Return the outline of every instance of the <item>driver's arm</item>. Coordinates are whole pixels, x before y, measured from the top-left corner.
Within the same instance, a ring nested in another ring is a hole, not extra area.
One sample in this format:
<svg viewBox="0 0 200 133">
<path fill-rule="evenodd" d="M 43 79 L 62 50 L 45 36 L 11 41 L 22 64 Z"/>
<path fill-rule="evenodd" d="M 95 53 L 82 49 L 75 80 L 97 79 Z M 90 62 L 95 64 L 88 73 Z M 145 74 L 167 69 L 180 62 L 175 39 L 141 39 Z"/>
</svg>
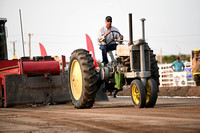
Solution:
<svg viewBox="0 0 200 133">
<path fill-rule="evenodd" d="M 120 35 L 120 40 L 123 40 L 123 35 Z"/>
<path fill-rule="evenodd" d="M 108 31 L 104 34 L 104 38 L 109 34 L 112 32 L 110 30 Z"/>
<path fill-rule="evenodd" d="M 110 33 L 106 32 L 104 35 L 103 30 L 104 29 L 100 29 L 98 33 L 98 39 L 97 40 L 99 45 L 105 45 L 106 44 L 105 41 L 105 37 Z M 110 31 L 109 30 L 109 32 L 110 32 Z"/>
</svg>

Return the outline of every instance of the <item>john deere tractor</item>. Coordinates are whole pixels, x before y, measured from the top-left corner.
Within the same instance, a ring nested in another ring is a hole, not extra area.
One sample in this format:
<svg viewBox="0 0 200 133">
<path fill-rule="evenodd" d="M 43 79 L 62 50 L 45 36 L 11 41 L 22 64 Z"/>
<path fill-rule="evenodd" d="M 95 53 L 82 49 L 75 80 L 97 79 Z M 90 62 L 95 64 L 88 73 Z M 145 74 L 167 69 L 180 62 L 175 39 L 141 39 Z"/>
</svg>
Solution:
<svg viewBox="0 0 200 133">
<path fill-rule="evenodd" d="M 141 19 L 142 23 L 143 33 L 143 38 L 139 40 L 133 42 L 132 35 L 132 14 L 129 14 L 129 29 L 130 39 L 128 45 L 118 45 L 116 52 L 116 59 L 113 55 L 111 50 L 109 53 L 111 56 L 111 63 L 108 65 L 101 68 L 99 72 L 96 71 L 94 66 L 92 57 L 87 50 L 83 49 L 77 49 L 71 54 L 69 68 L 69 79 L 70 93 L 72 102 L 76 108 L 91 108 L 95 102 L 96 92 L 100 87 L 104 83 L 106 90 L 111 91 L 116 89 L 122 91 L 124 87 L 130 88 L 130 92 L 131 96 L 134 106 L 138 108 L 149 107 L 154 107 L 156 103 L 159 83 L 159 76 L 157 62 L 155 59 L 155 56 L 145 40 L 144 27 L 144 23 L 145 19 Z M 113 40 L 114 41 L 121 42 L 123 40 Z"/>
</svg>

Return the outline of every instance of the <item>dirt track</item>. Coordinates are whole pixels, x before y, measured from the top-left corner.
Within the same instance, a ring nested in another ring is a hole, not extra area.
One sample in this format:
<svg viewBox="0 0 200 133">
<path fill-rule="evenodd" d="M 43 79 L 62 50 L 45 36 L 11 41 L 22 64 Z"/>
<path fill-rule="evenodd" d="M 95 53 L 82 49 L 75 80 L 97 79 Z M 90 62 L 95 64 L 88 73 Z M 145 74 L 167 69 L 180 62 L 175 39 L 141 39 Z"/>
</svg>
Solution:
<svg viewBox="0 0 200 133">
<path fill-rule="evenodd" d="M 159 98 L 155 107 L 153 108 L 148 108 L 138 109 L 133 106 L 130 97 L 119 97 L 114 99 L 110 97 L 110 102 L 96 102 L 92 109 L 85 109 L 79 110 L 74 108 L 71 103 L 59 105 L 43 106 L 39 107 L 33 106 L 29 107 L 19 106 L 12 108 L 0 108 L 0 132 L 31 132 L 35 133 L 40 132 L 46 133 L 57 132 L 69 132 L 88 133 L 93 132 L 97 133 L 99 132 L 108 133 L 112 132 L 116 133 L 121 132 L 156 132 L 193 132 L 200 133 L 200 98 L 186 99 L 179 98 L 177 99 L 172 98 L 168 99 L 164 98 Z"/>
</svg>

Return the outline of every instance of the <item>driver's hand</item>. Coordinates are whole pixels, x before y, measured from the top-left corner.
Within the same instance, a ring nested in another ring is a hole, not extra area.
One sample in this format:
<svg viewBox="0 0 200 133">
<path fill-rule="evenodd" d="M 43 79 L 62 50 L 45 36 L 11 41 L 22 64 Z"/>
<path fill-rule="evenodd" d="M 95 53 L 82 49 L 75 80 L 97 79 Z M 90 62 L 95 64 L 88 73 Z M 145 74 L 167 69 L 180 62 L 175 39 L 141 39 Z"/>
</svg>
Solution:
<svg viewBox="0 0 200 133">
<path fill-rule="evenodd" d="M 103 36 L 106 37 L 109 33 L 110 35 L 111 31 L 107 31 L 105 35 Z"/>
<path fill-rule="evenodd" d="M 123 35 L 120 35 L 120 40 L 123 40 Z"/>
</svg>

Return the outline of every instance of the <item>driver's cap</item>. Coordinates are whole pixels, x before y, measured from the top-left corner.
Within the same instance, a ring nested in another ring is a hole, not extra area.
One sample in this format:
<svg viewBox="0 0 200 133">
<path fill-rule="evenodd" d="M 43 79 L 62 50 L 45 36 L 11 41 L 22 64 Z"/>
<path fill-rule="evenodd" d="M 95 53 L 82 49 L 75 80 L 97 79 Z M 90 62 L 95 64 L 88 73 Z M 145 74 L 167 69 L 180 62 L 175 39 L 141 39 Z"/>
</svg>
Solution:
<svg viewBox="0 0 200 133">
<path fill-rule="evenodd" d="M 111 16 L 108 16 L 104 19 L 107 21 L 111 20 L 112 22 L 112 17 Z"/>
</svg>

